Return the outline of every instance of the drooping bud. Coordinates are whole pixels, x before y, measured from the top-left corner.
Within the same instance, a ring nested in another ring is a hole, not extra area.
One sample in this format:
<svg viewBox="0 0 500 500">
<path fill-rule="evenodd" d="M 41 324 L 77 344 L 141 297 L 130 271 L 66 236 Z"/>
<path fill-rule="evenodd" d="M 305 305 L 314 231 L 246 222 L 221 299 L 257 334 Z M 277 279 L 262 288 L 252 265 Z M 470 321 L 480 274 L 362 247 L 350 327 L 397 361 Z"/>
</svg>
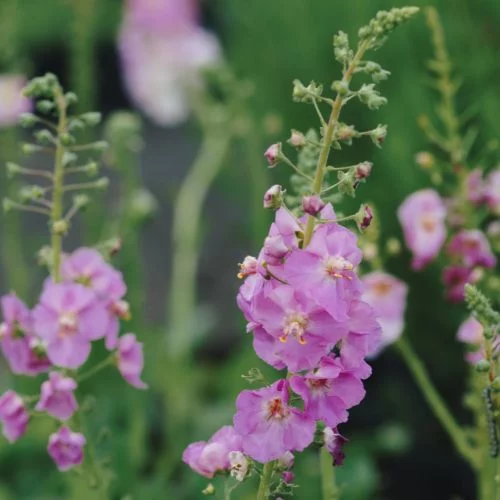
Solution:
<svg viewBox="0 0 500 500">
<path fill-rule="evenodd" d="M 263 204 L 264 208 L 269 209 L 278 210 L 281 206 L 283 197 L 283 193 L 282 186 L 277 184 L 270 187 L 266 192 L 263 199 Z"/>
<path fill-rule="evenodd" d="M 282 144 L 280 143 L 276 143 L 269 146 L 264 155 L 266 158 L 268 162 L 270 167 L 272 167 L 276 166 L 279 162 L 281 154 L 282 148 Z"/>
<path fill-rule="evenodd" d="M 361 180 L 365 179 L 370 176 L 371 172 L 373 168 L 373 163 L 366 161 L 364 161 L 356 165 L 355 172 L 355 177 L 357 180 Z"/>
<path fill-rule="evenodd" d="M 380 123 L 377 127 L 370 132 L 370 137 L 372 141 L 377 147 L 382 147 L 380 146 L 384 143 L 387 136 L 387 125 L 380 125 Z"/>
<path fill-rule="evenodd" d="M 306 139 L 304 135 L 304 134 L 299 131 L 292 129 L 291 131 L 291 135 L 287 142 L 292 146 L 298 148 L 302 148 L 306 143 Z"/>
<path fill-rule="evenodd" d="M 302 198 L 302 207 L 304 212 L 312 216 L 315 216 L 324 208 L 325 204 L 321 199 L 319 195 L 309 195 Z"/>
<path fill-rule="evenodd" d="M 371 208 L 367 205 L 363 204 L 358 212 L 355 217 L 355 220 L 360 231 L 366 230 L 370 225 L 373 219 L 373 212 Z"/>
</svg>

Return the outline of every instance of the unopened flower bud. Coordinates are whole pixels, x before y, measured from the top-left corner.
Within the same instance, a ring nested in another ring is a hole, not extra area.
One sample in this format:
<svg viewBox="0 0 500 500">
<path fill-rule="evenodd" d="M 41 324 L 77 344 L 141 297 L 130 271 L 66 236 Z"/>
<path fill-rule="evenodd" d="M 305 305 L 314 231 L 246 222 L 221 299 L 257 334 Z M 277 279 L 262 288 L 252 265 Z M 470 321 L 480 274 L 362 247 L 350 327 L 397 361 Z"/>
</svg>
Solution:
<svg viewBox="0 0 500 500">
<path fill-rule="evenodd" d="M 51 132 L 45 129 L 43 129 L 34 133 L 34 136 L 37 141 L 38 142 L 43 145 L 51 145 L 55 142 L 55 138 Z"/>
<path fill-rule="evenodd" d="M 336 139 L 351 145 L 353 138 L 357 137 L 358 134 L 354 127 L 355 126 L 344 124 L 346 123 L 340 123 L 336 130 Z"/>
<path fill-rule="evenodd" d="M 269 209 L 278 210 L 281 206 L 283 197 L 283 193 L 282 186 L 277 184 L 270 187 L 266 192 L 264 196 L 263 203 L 264 208 Z"/>
<path fill-rule="evenodd" d="M 90 126 L 94 126 L 100 123 L 102 119 L 102 117 L 101 113 L 97 112 L 88 112 L 83 114 L 79 117 L 86 125 Z"/>
<path fill-rule="evenodd" d="M 43 147 L 36 144 L 27 143 L 23 143 L 21 147 L 22 153 L 25 155 L 29 155 L 39 151 L 43 150 Z"/>
<path fill-rule="evenodd" d="M 213 484 L 211 483 L 209 483 L 203 491 L 202 489 L 202 494 L 205 496 L 214 496 L 216 492 L 216 490 Z"/>
<path fill-rule="evenodd" d="M 282 478 L 285 483 L 288 484 L 292 484 L 295 479 L 295 475 L 293 472 L 289 471 L 284 471 L 282 474 Z"/>
<path fill-rule="evenodd" d="M 75 144 L 76 140 L 72 135 L 66 132 L 60 135 L 59 138 L 62 145 L 67 147 L 72 145 Z"/>
<path fill-rule="evenodd" d="M 150 191 L 144 188 L 137 189 L 132 195 L 130 202 L 130 212 L 137 221 L 141 222 L 150 219 L 158 210 L 158 203 L 156 199 Z"/>
<path fill-rule="evenodd" d="M 54 109 L 55 105 L 52 101 L 46 100 L 41 100 L 36 103 L 36 109 L 42 113 L 47 114 L 51 112 Z"/>
<path fill-rule="evenodd" d="M 342 80 L 337 80 L 339 81 L 334 81 L 332 85 L 332 90 L 333 90 L 343 97 L 344 96 L 349 92 L 349 87 L 348 83 Z"/>
<path fill-rule="evenodd" d="M 499 392 L 500 390 L 500 376 L 497 376 L 493 381 L 491 384 L 492 389 L 496 392 Z"/>
<path fill-rule="evenodd" d="M 298 148 L 302 148 L 306 143 L 306 139 L 304 135 L 299 131 L 292 129 L 291 131 L 291 135 L 287 142 L 292 146 Z"/>
<path fill-rule="evenodd" d="M 238 451 L 231 451 L 228 456 L 229 461 L 230 465 L 230 475 L 240 482 L 244 480 L 248 472 L 249 466 L 249 462 L 246 456 L 242 452 Z"/>
<path fill-rule="evenodd" d="M 102 152 L 106 151 L 109 147 L 109 146 L 108 142 L 104 141 L 97 141 L 92 144 L 92 148 L 97 151 Z"/>
<path fill-rule="evenodd" d="M 4 198 L 2 202 L 3 211 L 6 213 L 10 212 L 14 207 L 14 202 L 8 198 Z"/>
<path fill-rule="evenodd" d="M 12 162 L 7 162 L 6 165 L 7 176 L 10 178 L 17 174 L 21 171 L 21 167 L 18 165 Z"/>
<path fill-rule="evenodd" d="M 268 162 L 270 167 L 273 167 L 279 163 L 280 157 L 281 155 L 282 147 L 281 143 L 276 143 L 269 146 L 264 155 L 266 158 Z"/>
<path fill-rule="evenodd" d="M 294 101 L 300 101 L 306 97 L 307 95 L 307 90 L 305 86 L 298 80 L 294 80 L 293 85 L 293 91 L 292 96 Z"/>
<path fill-rule="evenodd" d="M 101 177 L 103 178 L 98 179 L 95 183 L 96 188 L 106 190 L 109 185 L 109 178 L 105 177 Z"/>
<path fill-rule="evenodd" d="M 378 257 L 378 248 L 376 244 L 374 243 L 368 243 L 363 246 L 363 256 L 366 261 L 370 262 L 374 260 Z"/>
<path fill-rule="evenodd" d="M 89 196 L 88 196 L 84 194 L 78 194 L 73 197 L 73 204 L 80 209 L 84 208 L 89 204 L 90 200 Z"/>
<path fill-rule="evenodd" d="M 302 207 L 304 212 L 312 216 L 315 216 L 324 208 L 325 204 L 321 199 L 319 195 L 309 195 L 302 198 Z"/>
<path fill-rule="evenodd" d="M 69 123 L 68 126 L 68 130 L 71 132 L 77 132 L 82 130 L 86 127 L 83 121 L 77 118 L 73 118 Z"/>
<path fill-rule="evenodd" d="M 277 463 L 278 466 L 284 469 L 290 469 L 292 468 L 294 464 L 295 458 L 292 452 L 288 451 L 278 458 Z"/>
<path fill-rule="evenodd" d="M 422 168 L 427 169 L 429 169 L 433 167 L 435 163 L 435 157 L 430 152 L 424 151 L 420 151 L 422 152 L 418 152 L 415 156 L 415 163 Z"/>
<path fill-rule="evenodd" d="M 367 205 L 365 204 L 360 207 L 360 209 L 356 215 L 355 220 L 357 224 L 360 231 L 366 230 L 370 225 L 372 221 L 373 217 L 373 210 Z"/>
<path fill-rule="evenodd" d="M 396 238 L 392 237 L 387 240 L 386 247 L 388 254 L 393 255 L 398 255 L 401 251 L 401 242 Z"/>
<path fill-rule="evenodd" d="M 52 233 L 58 235 L 65 235 L 69 229 L 69 224 L 66 220 L 62 219 L 61 220 L 55 221 L 52 225 Z"/>
<path fill-rule="evenodd" d="M 381 146 L 384 142 L 387 136 L 387 125 L 378 125 L 377 127 L 370 132 L 370 137 L 372 141 L 377 147 L 381 147 Z"/>
<path fill-rule="evenodd" d="M 370 176 L 371 173 L 373 168 L 373 163 L 366 161 L 364 161 L 356 165 L 355 172 L 355 177 L 357 180 L 361 180 L 365 179 Z"/>
<path fill-rule="evenodd" d="M 20 115 L 19 122 L 20 126 L 26 128 L 30 127 L 36 124 L 38 120 L 37 116 L 31 113 L 23 113 Z"/>
<path fill-rule="evenodd" d="M 480 360 L 475 366 L 476 371 L 480 373 L 487 373 L 490 369 L 490 364 L 487 360 L 483 359 L 484 360 Z"/>
</svg>

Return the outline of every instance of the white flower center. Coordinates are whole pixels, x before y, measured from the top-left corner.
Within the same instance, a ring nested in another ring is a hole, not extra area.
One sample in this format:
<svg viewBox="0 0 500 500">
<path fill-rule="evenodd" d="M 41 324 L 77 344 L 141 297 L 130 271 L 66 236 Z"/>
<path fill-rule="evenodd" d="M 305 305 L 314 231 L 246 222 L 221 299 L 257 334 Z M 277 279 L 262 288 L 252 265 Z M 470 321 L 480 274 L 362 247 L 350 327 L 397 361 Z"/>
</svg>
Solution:
<svg viewBox="0 0 500 500">
<path fill-rule="evenodd" d="M 75 313 L 71 312 L 66 312 L 61 314 L 59 318 L 59 326 L 60 328 L 59 335 L 62 336 L 70 335 L 75 333 L 77 329 L 78 325 L 77 317 Z"/>
<path fill-rule="evenodd" d="M 285 321 L 285 325 L 283 329 L 283 333 L 278 339 L 283 343 L 287 342 L 289 337 L 293 337 L 302 345 L 306 344 L 304 337 L 308 323 L 307 317 L 300 313 L 291 313 L 286 317 Z"/>
<path fill-rule="evenodd" d="M 354 268 L 353 264 L 343 257 L 339 255 L 337 256 L 332 256 L 327 259 L 325 263 L 325 271 L 327 275 L 333 278 L 342 278 L 353 279 L 348 275 L 346 273 L 346 271 L 352 271 Z"/>
</svg>

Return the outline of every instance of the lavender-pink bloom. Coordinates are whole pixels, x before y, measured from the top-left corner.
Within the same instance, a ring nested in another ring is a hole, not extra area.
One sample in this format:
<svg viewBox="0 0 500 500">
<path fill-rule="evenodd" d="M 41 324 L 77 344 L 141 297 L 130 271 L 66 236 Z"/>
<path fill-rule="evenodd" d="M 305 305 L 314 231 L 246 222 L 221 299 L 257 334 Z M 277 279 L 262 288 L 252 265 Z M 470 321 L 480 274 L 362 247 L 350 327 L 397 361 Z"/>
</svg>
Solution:
<svg viewBox="0 0 500 500">
<path fill-rule="evenodd" d="M 263 250 L 263 257 L 266 263 L 270 265 L 279 265 L 283 263 L 286 256 L 290 250 L 285 243 L 281 235 L 277 235 L 275 236 L 268 236 L 265 240 Z"/>
<path fill-rule="evenodd" d="M 0 127 L 8 127 L 17 125 L 19 119 L 22 113 L 30 112 L 32 109 L 32 102 L 28 99 L 22 96 L 21 92 L 27 81 L 23 75 L 15 74 L 5 74 L 0 76 L 0 94 L 2 105 L 0 108 Z"/>
<path fill-rule="evenodd" d="M 84 458 L 83 449 L 86 443 L 86 440 L 83 434 L 79 433 L 73 432 L 67 427 L 63 426 L 55 433 L 49 437 L 48 446 L 48 452 L 51 457 L 60 471 L 66 471 L 82 463 Z"/>
<path fill-rule="evenodd" d="M 490 268 L 496 266 L 496 258 L 492 252 L 488 240 L 482 231 L 474 229 L 472 230 L 462 230 L 453 236 L 447 248 L 448 252 L 453 256 L 458 257 L 466 267 L 480 266 Z"/>
<path fill-rule="evenodd" d="M 461 324 L 457 332 L 457 339 L 461 342 L 465 343 L 475 349 L 475 350 L 466 353 L 465 358 L 469 364 L 475 365 L 485 357 L 484 346 L 484 335 L 483 337 L 484 328 L 480 322 L 472 316 L 471 316 Z"/>
<path fill-rule="evenodd" d="M 235 431 L 242 436 L 243 451 L 255 460 L 264 463 L 277 459 L 287 451 L 301 451 L 312 443 L 316 426 L 314 419 L 306 413 L 288 405 L 289 397 L 288 382 L 284 380 L 279 380 L 271 386 L 258 390 L 245 390 L 238 396 L 236 404 L 237 410 L 234 419 Z"/>
<path fill-rule="evenodd" d="M 467 191 L 467 197 L 468 201 L 477 205 L 481 204 L 484 200 L 485 196 L 485 186 L 483 182 L 482 173 L 482 169 L 475 169 L 468 174 L 466 183 Z"/>
<path fill-rule="evenodd" d="M 382 338 L 380 348 L 381 349 L 397 340 L 401 336 L 404 326 L 404 317 L 408 288 L 406 284 L 390 274 L 379 271 L 376 271 L 363 276 L 362 280 L 366 288 L 362 296 L 363 300 L 372 307 L 382 330 Z"/>
<path fill-rule="evenodd" d="M 446 287 L 446 298 L 451 302 L 460 302 L 464 300 L 464 288 L 466 283 L 473 284 L 478 280 L 477 274 L 474 270 L 468 267 L 455 265 L 446 267 L 443 271 L 443 282 Z"/>
<path fill-rule="evenodd" d="M 77 368 L 85 362 L 91 350 L 91 341 L 101 338 L 105 335 L 109 320 L 109 316 L 104 305 L 97 300 L 94 292 L 82 285 L 74 283 L 53 284 L 50 280 L 45 286 L 39 303 L 33 312 L 34 332 L 47 343 L 47 352 L 49 360 L 55 365 L 67 368 Z"/>
<path fill-rule="evenodd" d="M 118 344 L 117 361 L 119 370 L 124 379 L 131 385 L 139 389 L 146 389 L 148 386 L 140 379 L 144 364 L 142 343 L 137 342 L 135 334 L 127 333 L 119 338 Z"/>
<path fill-rule="evenodd" d="M 349 440 L 343 436 L 339 433 L 337 429 L 326 427 L 324 430 L 324 438 L 325 446 L 332 456 L 334 466 L 339 466 L 343 465 L 345 455 L 343 451 L 343 447 Z"/>
<path fill-rule="evenodd" d="M 69 377 L 64 377 L 60 374 L 56 372 L 51 372 L 48 380 L 43 383 L 41 387 L 41 396 L 36 408 L 37 411 L 43 411 L 60 420 L 66 420 L 70 418 L 77 409 L 78 405 L 74 393 L 77 387 L 76 381 Z"/>
<path fill-rule="evenodd" d="M 500 169 L 494 169 L 488 176 L 485 182 L 484 193 L 484 197 L 487 204 L 492 212 L 496 214 L 500 214 Z"/>
<path fill-rule="evenodd" d="M 321 420 L 330 427 L 334 427 L 343 422 L 347 422 L 348 414 L 348 409 L 360 403 L 365 396 L 365 392 L 362 382 L 350 372 L 344 371 L 340 360 L 326 357 L 321 360 L 317 369 L 302 376 L 294 375 L 290 381 L 291 389 L 304 400 L 304 410 L 317 420 Z"/>
<path fill-rule="evenodd" d="M 314 232 L 310 243 L 305 250 L 294 250 L 286 260 L 284 278 L 293 285 L 302 289 L 314 290 L 314 295 L 317 301 L 333 316 L 340 321 L 346 321 L 350 301 L 361 294 L 360 283 L 354 271 L 361 260 L 363 254 L 357 245 L 357 238 L 355 234 L 347 229 L 336 224 L 324 224 Z"/>
<path fill-rule="evenodd" d="M 1 300 L 1 305 L 4 321 L 0 326 L 0 344 L 4 355 L 13 373 L 33 376 L 45 371 L 51 366 L 42 347 L 32 333 L 32 322 L 31 313 L 22 301 L 14 294 L 5 295 Z"/>
<path fill-rule="evenodd" d="M 259 326 L 270 336 L 274 338 L 274 344 L 270 352 L 285 364 L 293 372 L 314 368 L 318 362 L 347 332 L 346 326 L 338 322 L 320 305 L 316 302 L 313 294 L 309 295 L 290 286 L 280 284 L 265 295 L 260 293 L 256 298 L 252 315 L 254 322 L 250 327 L 255 330 Z M 257 351 L 258 355 L 262 356 L 262 352 Z"/>
<path fill-rule="evenodd" d="M 3 434 L 11 444 L 20 438 L 25 433 L 29 419 L 29 416 L 22 399 L 18 394 L 13 391 L 9 390 L 0 397 L 0 420 L 3 425 Z"/>
<path fill-rule="evenodd" d="M 183 453 L 182 460 L 196 472 L 208 478 L 213 478 L 218 471 L 228 470 L 230 467 L 230 460 L 229 456 L 231 452 L 237 452 L 242 450 L 242 438 L 237 434 L 232 426 L 224 426 L 212 436 L 208 442 L 201 441 L 190 444 Z"/>
<path fill-rule="evenodd" d="M 302 197 L 302 207 L 304 212 L 310 215 L 315 216 L 325 207 L 325 204 L 318 195 L 310 195 Z"/>
<path fill-rule="evenodd" d="M 446 238 L 446 229 L 445 224 L 446 210 L 445 205 L 437 192 L 431 189 L 425 189 L 416 192 L 409 196 L 398 209 L 398 217 L 402 226 L 407 246 L 413 254 L 412 267 L 417 270 L 421 269 L 427 264 L 434 259 L 439 252 Z"/>
</svg>

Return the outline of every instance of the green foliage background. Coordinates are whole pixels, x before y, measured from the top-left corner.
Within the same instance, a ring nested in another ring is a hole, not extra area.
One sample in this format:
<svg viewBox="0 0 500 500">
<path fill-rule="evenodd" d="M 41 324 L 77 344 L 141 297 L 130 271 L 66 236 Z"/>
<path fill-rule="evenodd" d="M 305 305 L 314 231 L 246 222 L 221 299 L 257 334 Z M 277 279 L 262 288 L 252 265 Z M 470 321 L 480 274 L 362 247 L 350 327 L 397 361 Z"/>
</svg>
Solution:
<svg viewBox="0 0 500 500">
<path fill-rule="evenodd" d="M 310 107 L 291 103 L 291 83 L 294 78 L 328 84 L 340 74 L 332 53 L 332 34 L 340 29 L 352 35 L 379 10 L 406 4 L 398 0 L 213 0 L 204 3 L 207 22 L 220 36 L 229 62 L 239 76 L 251 79 L 256 87 L 252 107 L 260 125 L 270 113 L 278 115 L 284 125 L 279 135 L 268 135 L 268 140 L 284 139 L 291 127 L 304 130 L 317 123 Z M 374 375 L 368 383 L 368 399 L 352 412 L 352 423 L 344 427 L 351 440 L 347 465 L 338 472 L 347 499 L 473 498 L 473 483 L 465 466 L 456 458 L 447 438 L 431 415 L 396 356 L 389 351 L 374 361 Z M 416 123 L 418 115 L 434 113 L 435 95 L 427 84 L 426 61 L 432 54 L 423 15 L 395 32 L 376 59 L 394 75 L 381 86 L 390 103 L 378 113 L 368 113 L 356 105 L 344 119 L 362 129 L 381 123 L 389 124 L 389 136 L 382 150 L 375 150 L 367 139 L 354 150 L 344 149 L 342 162 L 370 159 L 376 165 L 370 182 L 359 190 L 358 198 L 372 201 L 377 208 L 384 236 L 401 236 L 395 212 L 408 193 L 427 185 L 427 176 L 414 165 L 414 154 L 428 147 Z M 175 383 L 175 376 L 154 365 L 164 332 L 161 326 L 138 322 L 146 348 L 146 376 L 153 389 L 140 395 L 125 387 L 115 375 L 90 381 L 98 402 L 91 418 L 96 435 L 105 421 L 113 436 L 102 444 L 103 455 L 111 457 L 116 479 L 113 484 L 114 498 L 195 500 L 206 483 L 179 464 L 168 479 L 158 459 L 163 446 L 162 423 L 169 411 L 162 402 L 162 386 Z M 415 0 L 415 6 L 435 5 L 441 14 L 452 59 L 464 83 L 459 100 L 460 109 L 474 108 L 473 123 L 480 129 L 479 145 L 496 139 L 500 132 L 500 30 L 500 3 L 495 0 Z M 454 340 L 455 331 L 466 311 L 461 307 L 451 307 L 443 301 L 437 266 L 416 275 L 408 271 L 409 256 L 405 253 L 392 261 L 389 269 L 411 285 L 406 330 L 424 359 L 437 384 L 463 422 L 468 418 L 461 408 L 465 369 L 461 348 Z M 43 422 L 34 424 L 28 437 L 12 447 L 0 442 L 0 499 L 80 499 L 94 498 L 94 494 L 80 479 L 71 474 L 57 474 L 45 453 L 47 425 Z M 201 398 L 202 412 L 190 431 L 190 440 L 203 439 L 231 418 L 234 399 L 245 383 L 239 375 L 258 364 L 241 327 L 225 354 L 222 360 L 204 352 L 214 352 L 210 337 L 198 344 L 199 359 L 195 366 L 185 368 L 203 378 Z M 18 43 L 20 56 L 14 63 L 38 71 L 41 59 L 67 78 L 67 43 L 72 31 L 69 0 L 19 0 Z M 249 206 L 248 191 L 238 171 L 241 151 L 236 149 L 214 190 L 224 201 Z M 110 51 L 119 21 L 121 1 L 100 0 L 94 10 L 99 51 Z M 295 498 L 306 500 L 318 498 L 317 461 L 313 452 L 297 461 L 298 488 Z M 227 237 L 227 244 L 254 254 L 258 249 L 251 236 L 252 225 L 246 218 L 239 223 L 245 226 Z M 119 80 L 95 60 L 97 98 L 104 87 Z M 272 171 L 272 180 L 285 183 L 287 172 L 281 167 Z M 226 303 L 227 318 L 239 318 L 234 302 Z M 250 487 L 247 492 L 237 490 L 236 499 L 253 498 Z M 217 264 L 233 269 L 235 261 Z M 50 58 L 53 49 L 58 53 L 54 62 Z M 264 169 L 264 161 L 252 167 Z M 1 18 L 0 27 L 10 22 Z M 25 390 L 37 390 L 32 383 Z M 166 172 L 165 186 L 171 184 Z M 132 289 L 141 283 L 128 283 Z M 265 225 L 259 229 L 264 237 Z M 9 382 L 6 374 L 2 386 Z"/>
</svg>

